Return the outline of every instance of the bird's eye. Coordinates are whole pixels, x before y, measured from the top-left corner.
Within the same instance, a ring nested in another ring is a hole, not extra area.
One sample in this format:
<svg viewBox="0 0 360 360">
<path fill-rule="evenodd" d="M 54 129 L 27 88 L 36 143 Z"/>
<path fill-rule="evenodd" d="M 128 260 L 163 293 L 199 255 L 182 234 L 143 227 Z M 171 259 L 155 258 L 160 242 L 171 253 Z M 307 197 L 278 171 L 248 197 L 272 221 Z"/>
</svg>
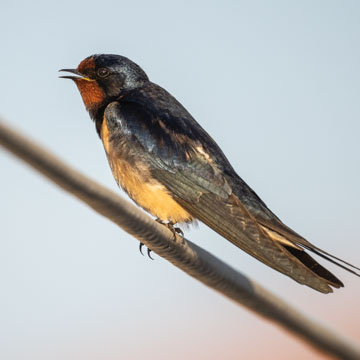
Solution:
<svg viewBox="0 0 360 360">
<path fill-rule="evenodd" d="M 97 72 L 98 76 L 103 78 L 108 76 L 110 72 L 109 71 L 109 70 L 105 68 L 101 68 L 97 70 Z"/>
</svg>

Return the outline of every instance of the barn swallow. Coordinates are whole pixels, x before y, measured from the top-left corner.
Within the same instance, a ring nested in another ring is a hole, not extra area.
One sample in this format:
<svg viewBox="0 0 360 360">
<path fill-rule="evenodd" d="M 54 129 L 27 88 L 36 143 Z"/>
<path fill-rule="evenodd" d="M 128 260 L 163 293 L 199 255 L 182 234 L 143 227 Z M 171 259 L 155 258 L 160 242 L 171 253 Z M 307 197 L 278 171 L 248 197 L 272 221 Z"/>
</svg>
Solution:
<svg viewBox="0 0 360 360">
<path fill-rule="evenodd" d="M 267 265 L 291 278 L 320 292 L 327 293 L 344 286 L 340 280 L 308 254 L 306 249 L 359 276 L 353 269 L 360 269 L 328 253 L 312 244 L 287 226 L 272 212 L 252 189 L 239 177 L 218 145 L 190 114 L 170 93 L 151 81 L 141 67 L 124 56 L 99 54 L 84 59 L 76 69 L 61 69 L 72 74 L 61 77 L 73 80 L 77 86 L 87 110 L 95 123 L 97 132 L 102 141 L 115 180 L 137 204 L 162 222 L 170 225 L 193 222 L 199 220 L 238 247 Z"/>
</svg>

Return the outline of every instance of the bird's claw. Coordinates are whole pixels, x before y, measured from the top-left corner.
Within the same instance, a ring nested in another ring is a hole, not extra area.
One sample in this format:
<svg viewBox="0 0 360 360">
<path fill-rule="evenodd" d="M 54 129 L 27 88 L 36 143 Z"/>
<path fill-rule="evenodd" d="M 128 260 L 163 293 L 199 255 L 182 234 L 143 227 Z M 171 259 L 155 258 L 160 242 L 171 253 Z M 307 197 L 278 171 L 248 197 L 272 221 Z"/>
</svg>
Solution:
<svg viewBox="0 0 360 360">
<path fill-rule="evenodd" d="M 143 251 L 142 253 L 142 248 L 144 245 L 141 241 L 139 245 L 139 250 L 142 255 L 144 256 Z"/>
<path fill-rule="evenodd" d="M 144 256 L 143 251 L 142 253 L 142 248 L 144 245 L 144 244 L 140 242 L 139 246 L 139 250 L 142 255 Z M 154 260 L 151 256 L 151 254 L 150 256 L 152 250 L 148 248 L 147 249 L 147 254 L 150 259 Z"/>
</svg>

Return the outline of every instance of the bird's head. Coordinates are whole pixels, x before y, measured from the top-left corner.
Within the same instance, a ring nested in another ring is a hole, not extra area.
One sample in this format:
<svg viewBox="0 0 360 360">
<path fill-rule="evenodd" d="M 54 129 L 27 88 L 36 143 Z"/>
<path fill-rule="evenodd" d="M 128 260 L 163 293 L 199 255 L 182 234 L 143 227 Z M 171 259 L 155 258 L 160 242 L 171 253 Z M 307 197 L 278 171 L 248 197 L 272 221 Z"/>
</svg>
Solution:
<svg viewBox="0 0 360 360">
<path fill-rule="evenodd" d="M 92 111 L 107 102 L 109 102 L 118 97 L 125 91 L 133 89 L 141 86 L 149 80 L 145 72 L 136 64 L 127 58 L 119 55 L 97 54 L 88 57 L 82 61 L 76 69 L 61 69 L 60 71 L 72 73 L 74 75 L 62 76 L 60 77 L 73 80 L 76 84 L 80 92 L 85 105 L 88 111 Z"/>
</svg>

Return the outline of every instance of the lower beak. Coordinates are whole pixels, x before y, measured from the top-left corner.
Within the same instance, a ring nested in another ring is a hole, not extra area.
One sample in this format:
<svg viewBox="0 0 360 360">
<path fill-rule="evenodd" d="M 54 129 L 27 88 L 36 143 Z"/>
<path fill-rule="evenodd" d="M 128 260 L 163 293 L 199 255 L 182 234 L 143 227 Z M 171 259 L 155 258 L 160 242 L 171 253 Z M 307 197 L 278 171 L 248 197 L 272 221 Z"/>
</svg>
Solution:
<svg viewBox="0 0 360 360">
<path fill-rule="evenodd" d="M 76 75 L 74 76 L 70 75 L 66 76 L 59 76 L 59 78 L 62 78 L 74 80 L 81 79 L 89 81 L 93 81 L 92 80 L 80 73 L 75 69 L 62 69 L 58 71 L 61 72 L 68 72 Z"/>
</svg>

